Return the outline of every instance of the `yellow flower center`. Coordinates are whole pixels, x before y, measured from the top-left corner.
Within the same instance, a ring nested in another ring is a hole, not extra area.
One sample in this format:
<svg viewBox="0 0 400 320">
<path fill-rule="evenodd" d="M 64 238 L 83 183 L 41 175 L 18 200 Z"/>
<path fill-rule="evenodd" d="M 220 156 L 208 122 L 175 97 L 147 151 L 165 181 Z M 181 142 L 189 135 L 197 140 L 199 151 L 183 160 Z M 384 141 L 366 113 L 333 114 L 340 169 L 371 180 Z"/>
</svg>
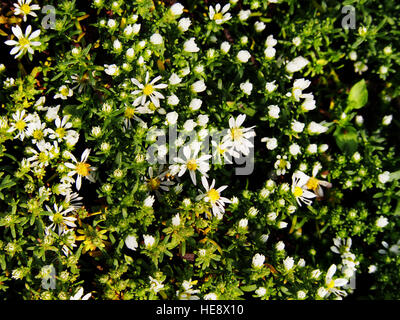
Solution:
<svg viewBox="0 0 400 320">
<path fill-rule="evenodd" d="M 233 129 L 229 129 L 231 130 L 231 134 L 232 140 L 237 141 L 235 140 L 239 140 L 242 137 L 243 133 L 242 129 L 238 128 L 231 128 Z"/>
<path fill-rule="evenodd" d="M 55 131 L 57 135 L 61 138 L 63 138 L 65 136 L 66 132 L 65 128 L 57 128 Z"/>
<path fill-rule="evenodd" d="M 78 174 L 79 175 L 84 176 L 88 176 L 90 171 L 90 164 L 81 162 L 76 165 L 76 171 Z"/>
<path fill-rule="evenodd" d="M 334 288 L 335 284 L 334 285 L 334 280 L 332 280 L 327 284 L 327 288 L 330 289 Z"/>
<path fill-rule="evenodd" d="M 286 160 L 282 159 L 281 159 L 278 166 L 280 169 L 284 169 L 285 168 L 287 164 Z"/>
<path fill-rule="evenodd" d="M 155 111 L 157 108 L 151 101 L 148 107 L 150 110 Z"/>
<path fill-rule="evenodd" d="M 20 131 L 22 131 L 26 126 L 26 124 L 24 120 L 19 120 L 15 123 L 15 127 Z"/>
<path fill-rule="evenodd" d="M 22 12 L 26 15 L 30 13 L 31 9 L 29 5 L 27 4 L 23 4 L 20 8 Z"/>
<path fill-rule="evenodd" d="M 19 42 L 19 43 L 21 47 L 26 47 L 24 46 L 29 45 L 30 41 L 26 38 L 25 37 L 21 37 L 18 42 Z"/>
<path fill-rule="evenodd" d="M 150 84 L 146 84 L 144 88 L 143 89 L 143 94 L 148 96 L 149 95 L 153 93 L 154 91 L 154 89 L 152 85 Z"/>
<path fill-rule="evenodd" d="M 188 169 L 188 170 L 195 171 L 197 168 L 197 164 L 195 159 L 190 159 L 187 163 L 187 165 L 186 165 Z"/>
<path fill-rule="evenodd" d="M 160 179 L 156 178 L 151 178 L 150 180 L 149 178 L 148 184 L 148 188 L 152 190 L 153 190 L 153 191 L 158 189 L 161 183 Z"/>
<path fill-rule="evenodd" d="M 207 192 L 208 199 L 209 198 L 211 203 L 215 203 L 220 197 L 220 195 L 218 191 L 214 189 L 212 189 Z"/>
<path fill-rule="evenodd" d="M 60 224 L 63 223 L 63 216 L 59 213 L 55 213 L 57 214 L 54 214 L 53 218 L 53 222 L 56 224 Z"/>
<path fill-rule="evenodd" d="M 319 183 L 319 180 L 313 177 L 311 177 L 306 184 L 307 188 L 315 191 L 318 187 Z"/>
<path fill-rule="evenodd" d="M 218 153 L 221 155 L 225 153 L 226 149 L 222 149 L 219 145 L 217 148 Z"/>
<path fill-rule="evenodd" d="M 303 195 L 303 189 L 297 186 L 296 186 L 293 193 L 295 197 L 299 197 Z"/>
<path fill-rule="evenodd" d="M 134 116 L 135 112 L 135 109 L 130 107 L 127 107 L 124 113 L 125 117 L 129 119 L 130 119 Z"/>
<path fill-rule="evenodd" d="M 69 88 L 67 87 L 63 87 L 60 91 L 60 93 L 64 96 L 68 96 L 69 92 Z"/>
<path fill-rule="evenodd" d="M 223 19 L 223 14 L 220 12 L 217 13 L 216 12 L 213 19 L 215 20 L 219 20 Z"/>
<path fill-rule="evenodd" d="M 33 138 L 37 140 L 42 140 L 44 135 L 42 130 L 36 129 L 38 130 L 34 130 L 33 134 Z"/>
<path fill-rule="evenodd" d="M 47 155 L 45 152 L 40 152 L 38 157 L 38 161 L 42 163 L 46 163 L 49 159 L 48 153 Z"/>
</svg>

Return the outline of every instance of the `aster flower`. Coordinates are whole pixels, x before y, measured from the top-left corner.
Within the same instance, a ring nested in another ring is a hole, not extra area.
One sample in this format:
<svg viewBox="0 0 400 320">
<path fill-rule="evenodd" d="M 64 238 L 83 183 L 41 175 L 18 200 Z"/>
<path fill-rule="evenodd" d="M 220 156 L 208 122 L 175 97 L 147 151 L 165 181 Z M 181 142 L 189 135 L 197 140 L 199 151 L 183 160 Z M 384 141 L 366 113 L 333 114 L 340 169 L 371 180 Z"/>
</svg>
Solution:
<svg viewBox="0 0 400 320">
<path fill-rule="evenodd" d="M 41 46 L 41 42 L 32 40 L 37 39 L 40 34 L 40 30 L 35 30 L 37 31 L 32 32 L 32 28 L 29 24 L 26 29 L 24 34 L 18 25 L 12 28 L 13 34 L 17 37 L 18 41 L 14 40 L 9 40 L 5 41 L 5 44 L 11 46 L 15 46 L 10 52 L 11 56 L 12 55 L 16 54 L 15 59 L 23 55 L 28 51 L 31 54 L 35 53 L 33 47 Z"/>
<path fill-rule="evenodd" d="M 197 290 L 192 289 L 194 284 L 197 284 L 197 280 L 194 281 L 190 280 L 192 279 L 183 281 L 181 286 L 183 290 L 182 291 L 176 291 L 176 295 L 179 300 L 197 300 L 201 299 L 199 297 L 194 294 L 196 294 L 200 293 L 200 290 L 196 289 Z"/>
<path fill-rule="evenodd" d="M 158 76 L 149 82 L 149 72 L 147 72 L 145 78 L 145 84 L 140 83 L 137 79 L 133 78 L 131 80 L 133 84 L 137 86 L 140 90 L 134 90 L 131 95 L 141 95 L 135 99 L 133 103 L 133 106 L 141 105 L 145 105 L 148 96 L 152 103 L 159 109 L 160 103 L 160 99 L 164 99 L 163 95 L 154 89 L 165 89 L 167 86 L 167 84 L 156 84 L 156 82 L 160 80 L 162 76 Z"/>
<path fill-rule="evenodd" d="M 62 205 L 58 206 L 57 204 L 54 204 L 53 208 L 55 209 L 53 211 L 50 207 L 46 205 L 46 207 L 47 211 L 51 212 L 50 216 L 49 217 L 50 221 L 53 223 L 48 227 L 54 231 L 58 226 L 58 234 L 61 235 L 65 233 L 68 229 L 68 227 L 74 228 L 77 225 L 73 222 L 77 220 L 77 218 L 70 216 L 65 216 L 72 211 L 73 211 L 73 208 L 69 207 L 71 208 L 64 209 Z"/>
<path fill-rule="evenodd" d="M 164 191 L 169 191 L 169 187 L 174 184 L 174 182 L 167 180 L 165 180 L 166 174 L 167 176 L 168 171 L 163 172 L 163 168 L 161 165 L 158 170 L 158 174 L 156 176 L 152 167 L 148 167 L 148 173 L 149 177 L 144 179 L 147 185 L 148 190 L 152 192 L 156 192 L 157 196 L 160 196 L 159 189 L 163 190 Z"/>
<path fill-rule="evenodd" d="M 26 115 L 26 114 L 25 110 L 17 110 L 12 116 L 14 122 L 12 122 L 10 128 L 6 131 L 9 132 L 14 132 L 16 129 L 18 132 L 18 134 L 14 136 L 14 139 L 19 139 L 23 141 L 28 131 L 28 124 L 32 119 L 32 115 Z"/>
<path fill-rule="evenodd" d="M 232 157 L 236 158 L 240 158 L 240 154 L 236 151 L 235 151 L 233 147 L 232 142 L 228 141 L 222 142 L 221 140 L 218 144 L 216 141 L 213 140 L 211 141 L 212 147 L 213 163 L 222 164 L 222 159 L 223 157 L 225 163 L 232 164 Z"/>
<path fill-rule="evenodd" d="M 291 164 L 288 160 L 287 162 L 287 157 L 286 155 L 280 156 L 282 155 L 277 155 L 277 160 L 274 164 L 274 168 L 276 169 L 276 174 L 279 175 L 285 175 L 286 171 L 287 169 L 288 171 L 291 167 Z"/>
<path fill-rule="evenodd" d="M 326 275 L 325 282 L 327 292 L 326 297 L 330 295 L 332 293 L 339 297 L 343 296 L 347 296 L 347 293 L 343 290 L 336 289 L 343 286 L 349 281 L 347 279 L 341 278 L 333 279 L 333 277 L 337 269 L 336 265 L 332 264 L 328 270 Z"/>
<path fill-rule="evenodd" d="M 210 19 L 215 21 L 216 24 L 221 24 L 231 19 L 231 14 L 227 11 L 230 9 L 230 5 L 229 3 L 224 6 L 221 11 L 221 6 L 219 3 L 215 5 L 215 9 L 213 6 L 209 6 L 209 17 Z"/>
<path fill-rule="evenodd" d="M 209 169 L 209 165 L 208 161 L 211 157 L 211 155 L 205 155 L 199 156 L 200 149 L 200 145 L 194 143 L 193 150 L 188 146 L 183 147 L 182 151 L 183 151 L 183 158 L 177 157 L 174 158 L 174 162 L 180 164 L 178 176 L 182 176 L 188 169 L 192 181 L 196 186 L 196 172 L 200 172 L 202 175 L 206 175 L 206 173 Z"/>
<path fill-rule="evenodd" d="M 54 95 L 54 99 L 62 98 L 60 99 L 65 100 L 67 99 L 67 98 L 72 96 L 73 94 L 73 90 L 68 87 L 69 86 L 63 85 L 59 88 L 59 92 L 58 93 Z"/>
<path fill-rule="evenodd" d="M 42 122 L 38 116 L 35 120 L 33 116 L 33 121 L 30 122 L 27 127 L 26 134 L 27 136 L 32 137 L 32 143 L 35 144 L 40 141 L 41 141 L 47 136 L 51 129 L 46 129 L 46 123 Z"/>
<path fill-rule="evenodd" d="M 33 155 L 27 159 L 31 164 L 32 166 L 37 167 L 37 166 L 41 167 L 45 167 L 49 165 L 49 161 L 53 158 L 59 153 L 58 144 L 57 145 L 53 145 L 50 143 L 43 140 L 42 140 L 38 142 L 37 141 L 36 146 L 38 150 L 34 149 L 35 148 L 28 147 L 27 150 L 28 153 L 32 153 Z"/>
<path fill-rule="evenodd" d="M 231 117 L 229 120 L 229 130 L 228 134 L 223 137 L 223 142 L 230 142 L 235 150 L 241 153 L 246 156 L 250 153 L 250 148 L 253 148 L 254 146 L 252 142 L 249 139 L 255 136 L 255 131 L 253 130 L 254 126 L 247 128 L 241 127 L 247 115 L 241 114 L 237 118 Z"/>
<path fill-rule="evenodd" d="M 72 127 L 72 123 L 68 121 L 70 117 L 68 114 L 61 119 L 58 115 L 55 121 L 56 128 L 55 130 L 51 129 L 49 129 L 49 133 L 51 134 L 48 136 L 52 139 L 57 139 L 58 142 L 60 142 L 68 136 L 70 130 L 67 130 Z"/>
<path fill-rule="evenodd" d="M 14 11 L 14 15 L 23 15 L 23 21 L 26 22 L 27 20 L 27 16 L 29 15 L 35 17 L 37 17 L 37 14 L 32 10 L 39 10 L 40 8 L 40 6 L 36 4 L 29 4 L 33 1 L 31 0 L 18 0 L 18 3 L 15 3 L 13 4 L 15 8 Z"/>
<path fill-rule="evenodd" d="M 224 207 L 226 203 L 231 203 L 231 200 L 221 196 L 221 192 L 227 188 L 228 186 L 225 185 L 220 187 L 217 189 L 213 188 L 215 187 L 215 180 L 214 178 L 210 186 L 207 180 L 207 179 L 204 175 L 201 179 L 202 183 L 203 186 L 206 192 L 205 194 L 201 194 L 198 198 L 199 199 L 203 198 L 205 201 L 210 203 L 212 207 L 212 211 L 214 215 L 218 218 L 222 218 L 222 214 L 226 211 Z"/>
<path fill-rule="evenodd" d="M 309 205 L 313 202 L 310 200 L 316 197 L 316 195 L 315 194 L 305 189 L 305 185 L 309 179 L 310 177 L 302 172 L 300 171 L 296 171 L 292 176 L 292 192 L 296 199 L 297 203 L 301 206 L 301 202 L 306 203 L 304 204 Z"/>
<path fill-rule="evenodd" d="M 93 176 L 93 170 L 94 172 L 97 168 L 93 167 L 92 168 L 88 162 L 87 164 L 87 160 L 88 158 L 90 153 L 90 149 L 84 149 L 86 150 L 82 153 L 80 161 L 78 162 L 74 155 L 71 153 L 69 153 L 70 157 L 73 161 L 75 163 L 69 163 L 71 162 L 64 163 L 65 166 L 73 170 L 73 171 L 69 172 L 67 176 L 73 176 L 77 173 L 76 184 L 76 189 L 80 191 L 82 181 L 82 177 L 87 179 L 91 182 L 95 182 L 95 180 Z"/>
<path fill-rule="evenodd" d="M 323 197 L 324 194 L 321 186 L 328 188 L 332 188 L 332 184 L 326 181 L 320 180 L 316 178 L 315 178 L 319 171 L 322 167 L 318 162 L 314 167 L 312 173 L 312 177 L 309 177 L 309 178 L 305 185 L 307 189 L 312 190 L 315 194 L 315 195 L 319 197 Z"/>
</svg>

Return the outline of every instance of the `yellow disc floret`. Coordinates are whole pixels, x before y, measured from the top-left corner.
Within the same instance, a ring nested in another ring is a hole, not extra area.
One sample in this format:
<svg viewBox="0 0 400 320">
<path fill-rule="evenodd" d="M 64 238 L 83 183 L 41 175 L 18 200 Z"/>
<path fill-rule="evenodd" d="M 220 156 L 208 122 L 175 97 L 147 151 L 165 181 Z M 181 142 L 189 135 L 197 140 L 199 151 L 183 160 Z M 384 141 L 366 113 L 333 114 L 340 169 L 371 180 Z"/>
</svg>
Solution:
<svg viewBox="0 0 400 320">
<path fill-rule="evenodd" d="M 315 191 L 318 187 L 319 183 L 318 179 L 317 179 L 313 177 L 311 177 L 306 184 L 307 188 Z"/>
<path fill-rule="evenodd" d="M 90 171 L 90 164 L 81 162 L 76 165 L 76 171 L 79 175 L 84 176 L 88 176 Z"/>
<path fill-rule="evenodd" d="M 22 131 L 26 126 L 26 122 L 22 120 L 18 120 L 15 124 L 15 127 L 20 131 Z"/>
<path fill-rule="evenodd" d="M 299 197 L 303 195 L 303 189 L 297 186 L 296 186 L 293 192 L 293 193 L 295 197 Z"/>
<path fill-rule="evenodd" d="M 22 12 L 26 15 L 30 13 L 31 11 L 31 9 L 29 5 L 27 4 L 23 4 L 20 8 Z"/>
<path fill-rule="evenodd" d="M 237 141 L 235 140 L 239 140 L 242 137 L 243 133 L 242 129 L 238 128 L 232 128 L 230 129 L 231 133 L 232 140 Z"/>
<path fill-rule="evenodd" d="M 148 180 L 147 184 L 149 189 L 154 191 L 158 189 L 161 183 L 160 179 L 158 178 L 152 178 Z"/>
<path fill-rule="evenodd" d="M 124 113 L 125 117 L 129 119 L 130 119 L 134 116 L 135 112 L 135 109 L 130 107 L 127 107 Z"/>
<path fill-rule="evenodd" d="M 25 37 L 21 37 L 18 41 L 20 46 L 22 47 L 26 47 L 24 46 L 29 45 L 30 41 L 26 38 Z"/>
<path fill-rule="evenodd" d="M 218 191 L 214 189 L 210 189 L 207 193 L 207 195 L 211 203 L 215 203 L 216 201 L 220 199 L 220 195 Z"/>
<path fill-rule="evenodd" d="M 146 84 L 144 88 L 143 89 L 143 94 L 149 96 L 147 95 L 151 95 L 153 93 L 154 89 L 152 85 L 150 84 Z"/>
<path fill-rule="evenodd" d="M 188 170 L 193 171 L 195 171 L 197 168 L 197 164 L 195 159 L 190 159 L 187 163 L 186 165 Z"/>
<path fill-rule="evenodd" d="M 215 20 L 219 20 L 223 19 L 223 14 L 220 12 L 217 13 L 216 12 L 213 18 Z"/>
</svg>

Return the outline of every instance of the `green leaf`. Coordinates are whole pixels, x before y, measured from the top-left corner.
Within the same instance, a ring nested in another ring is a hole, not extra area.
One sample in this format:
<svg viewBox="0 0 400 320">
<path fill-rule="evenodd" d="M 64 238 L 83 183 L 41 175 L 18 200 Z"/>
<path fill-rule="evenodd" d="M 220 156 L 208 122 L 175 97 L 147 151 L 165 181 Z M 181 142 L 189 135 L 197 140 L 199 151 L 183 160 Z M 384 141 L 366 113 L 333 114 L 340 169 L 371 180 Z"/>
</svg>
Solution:
<svg viewBox="0 0 400 320">
<path fill-rule="evenodd" d="M 351 89 L 348 96 L 347 103 L 347 107 L 345 110 L 346 115 L 349 112 L 354 109 L 359 109 L 363 107 L 368 101 L 368 92 L 365 81 L 363 78 L 362 80 L 356 83 Z"/>
<path fill-rule="evenodd" d="M 241 286 L 240 289 L 245 292 L 251 292 L 257 289 L 257 285 L 253 284 L 254 285 Z"/>
<path fill-rule="evenodd" d="M 355 153 L 358 147 L 358 135 L 357 131 L 354 127 L 350 126 L 345 126 L 347 127 L 338 127 L 333 134 L 336 140 L 336 142 L 341 151 L 346 153 L 349 155 L 351 155 Z"/>
</svg>

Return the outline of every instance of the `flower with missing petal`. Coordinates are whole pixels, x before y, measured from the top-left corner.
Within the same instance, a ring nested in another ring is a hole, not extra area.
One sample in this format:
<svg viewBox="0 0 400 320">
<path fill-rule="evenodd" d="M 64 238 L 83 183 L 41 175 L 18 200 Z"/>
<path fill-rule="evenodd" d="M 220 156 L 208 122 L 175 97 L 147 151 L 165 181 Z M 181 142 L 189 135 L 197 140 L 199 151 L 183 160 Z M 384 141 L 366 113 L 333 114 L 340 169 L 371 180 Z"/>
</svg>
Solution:
<svg viewBox="0 0 400 320">
<path fill-rule="evenodd" d="M 12 28 L 13 34 L 17 37 L 18 41 L 14 40 L 9 40 L 5 41 L 5 44 L 11 46 L 15 46 L 10 52 L 11 56 L 15 54 L 15 58 L 18 58 L 23 55 L 28 51 L 31 54 L 35 53 L 33 47 L 41 46 L 41 42 L 32 40 L 37 39 L 40 34 L 40 30 L 35 30 L 37 31 L 32 32 L 32 28 L 29 24 L 27 27 L 24 34 L 18 25 Z"/>
<path fill-rule="evenodd" d="M 317 195 L 305 189 L 305 186 L 310 177 L 299 170 L 292 175 L 292 192 L 296 199 L 297 203 L 301 206 L 301 202 L 306 203 L 304 204 L 309 205 L 312 203 L 311 199 L 315 198 L 316 196 Z"/>
<path fill-rule="evenodd" d="M 76 189 L 80 191 L 82 180 L 82 178 L 85 178 L 92 182 L 96 182 L 93 176 L 93 170 L 94 172 L 97 168 L 91 166 L 87 161 L 88 158 L 90 153 L 90 149 L 86 149 L 82 154 L 81 156 L 81 160 L 78 162 L 74 155 L 71 154 L 73 153 L 69 153 L 70 158 L 72 159 L 74 163 L 70 163 L 68 162 L 64 164 L 67 167 L 73 170 L 74 171 L 69 172 L 67 176 L 73 176 L 77 173 L 76 184 Z"/>
<path fill-rule="evenodd" d="M 347 294 L 344 290 L 340 290 L 336 288 L 341 287 L 347 284 L 348 280 L 343 278 L 333 279 L 333 277 L 337 269 L 336 265 L 332 264 L 328 270 L 326 275 L 325 282 L 327 292 L 325 296 L 327 297 L 328 296 L 332 293 L 336 295 L 337 297 L 346 296 Z"/>
</svg>

